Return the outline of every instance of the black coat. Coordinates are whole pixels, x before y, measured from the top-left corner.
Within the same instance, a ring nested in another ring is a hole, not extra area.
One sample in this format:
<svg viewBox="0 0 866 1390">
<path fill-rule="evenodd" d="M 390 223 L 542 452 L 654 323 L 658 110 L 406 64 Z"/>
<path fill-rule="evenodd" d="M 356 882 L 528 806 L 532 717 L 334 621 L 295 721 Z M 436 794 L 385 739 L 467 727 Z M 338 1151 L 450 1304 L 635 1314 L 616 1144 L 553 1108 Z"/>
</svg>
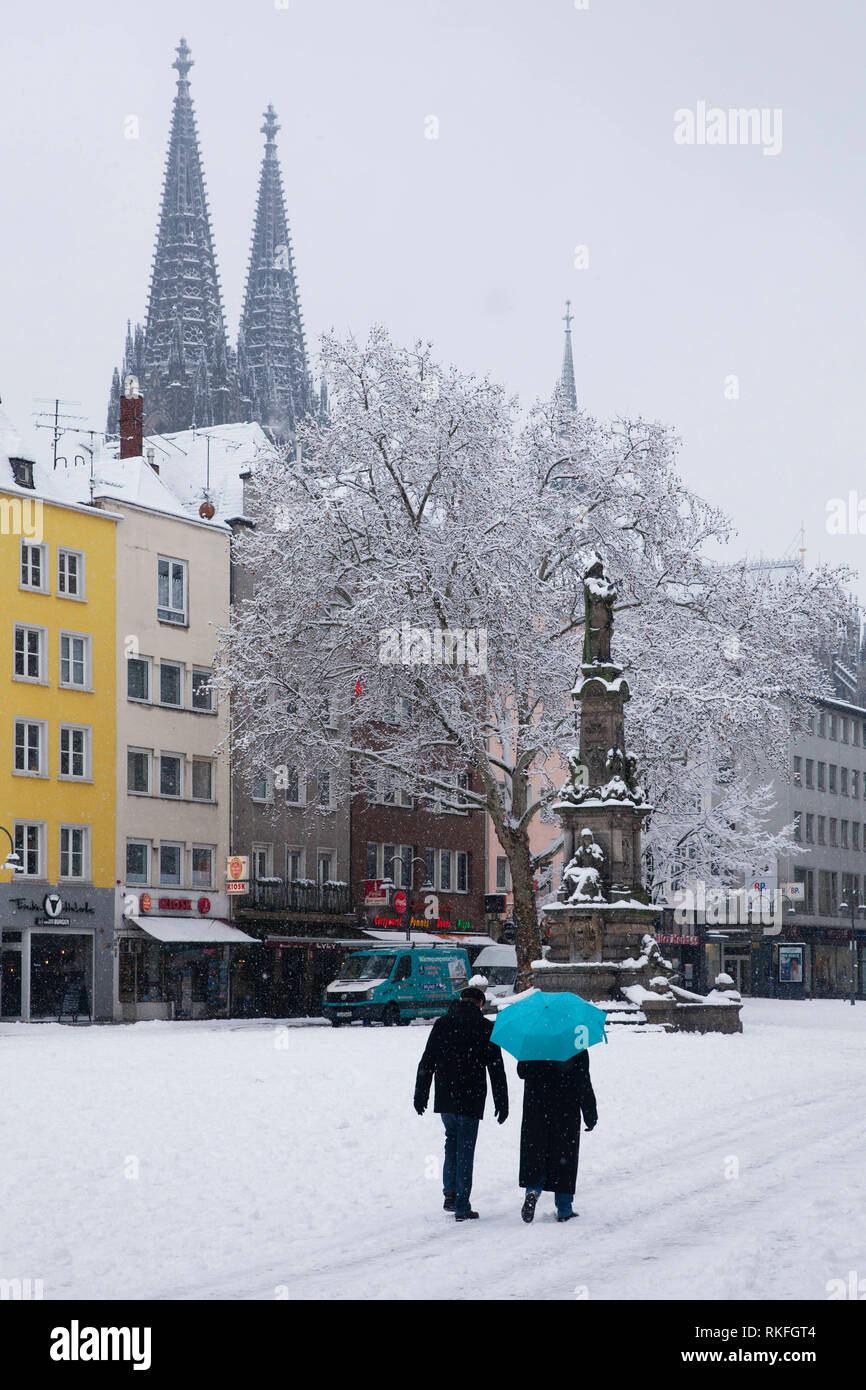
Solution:
<svg viewBox="0 0 866 1390">
<path fill-rule="evenodd" d="M 520 1154 L 519 1185 L 525 1188 L 543 1181 L 543 1190 L 573 1194 L 575 1190 L 579 1152 L 581 1114 L 590 1128 L 597 1122 L 596 1100 L 591 1083 L 587 1051 L 581 1051 L 565 1062 L 535 1061 L 518 1063 L 517 1073 L 525 1082 Z"/>
<path fill-rule="evenodd" d="M 483 1117 L 487 1088 L 486 1076 L 489 1071 L 495 1110 L 499 1112 L 508 1108 L 507 1082 L 500 1048 L 489 1040 L 493 1025 L 481 1012 L 477 1005 L 468 1001 L 458 1000 L 451 1004 L 447 1014 L 439 1018 L 434 1024 L 418 1068 L 414 1098 L 416 1107 L 427 1105 L 431 1083 L 435 1077 L 434 1110 L 438 1113 L 450 1113 L 479 1118 Z"/>
</svg>

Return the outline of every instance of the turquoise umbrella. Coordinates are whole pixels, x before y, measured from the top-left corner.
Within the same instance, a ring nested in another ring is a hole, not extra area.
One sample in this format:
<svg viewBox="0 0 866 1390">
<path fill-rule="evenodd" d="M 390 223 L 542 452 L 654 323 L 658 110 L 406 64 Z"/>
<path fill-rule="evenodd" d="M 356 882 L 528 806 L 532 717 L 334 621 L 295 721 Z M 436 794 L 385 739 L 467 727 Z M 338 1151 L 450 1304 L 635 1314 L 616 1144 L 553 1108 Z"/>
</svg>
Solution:
<svg viewBox="0 0 866 1390">
<path fill-rule="evenodd" d="M 514 1056 L 519 1061 L 533 1061 L 537 1060 L 564 1061 L 602 1040 L 607 1041 L 605 1031 L 606 1013 L 573 993 L 564 991 L 552 993 L 538 991 L 503 1008 L 495 1020 L 491 1040 Z"/>
</svg>

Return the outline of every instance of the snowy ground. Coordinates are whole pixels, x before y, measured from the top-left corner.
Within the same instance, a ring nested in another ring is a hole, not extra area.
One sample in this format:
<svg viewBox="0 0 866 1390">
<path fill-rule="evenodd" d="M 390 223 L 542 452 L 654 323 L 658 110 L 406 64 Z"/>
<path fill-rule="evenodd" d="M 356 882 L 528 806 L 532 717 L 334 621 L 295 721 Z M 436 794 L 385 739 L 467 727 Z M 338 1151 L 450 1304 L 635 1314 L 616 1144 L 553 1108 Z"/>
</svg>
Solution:
<svg viewBox="0 0 866 1390">
<path fill-rule="evenodd" d="M 866 1005 L 747 1001 L 742 1037 L 634 1035 L 620 1030 L 590 1053 L 600 1115 L 597 1130 L 583 1137 L 575 1222 L 556 1224 L 549 1195 L 542 1198 L 534 1226 L 523 1226 L 516 1182 L 522 1085 L 506 1057 L 513 1115 L 501 1128 L 489 1111 L 479 1133 L 473 1201 L 482 1220 L 459 1225 L 441 1211 L 442 1125 L 431 1110 L 419 1119 L 411 1105 L 415 1070 L 428 1025 L 397 1029 L 294 1027 L 278 1036 L 275 1022 L 147 1023 L 120 1028 L 1 1024 L 3 1221 L 0 1233 L 0 1278 L 42 1278 L 45 1298 L 372 1299 L 825 1298 L 828 1279 L 866 1276 L 866 1123 L 862 1102 L 866 1054 Z"/>
</svg>

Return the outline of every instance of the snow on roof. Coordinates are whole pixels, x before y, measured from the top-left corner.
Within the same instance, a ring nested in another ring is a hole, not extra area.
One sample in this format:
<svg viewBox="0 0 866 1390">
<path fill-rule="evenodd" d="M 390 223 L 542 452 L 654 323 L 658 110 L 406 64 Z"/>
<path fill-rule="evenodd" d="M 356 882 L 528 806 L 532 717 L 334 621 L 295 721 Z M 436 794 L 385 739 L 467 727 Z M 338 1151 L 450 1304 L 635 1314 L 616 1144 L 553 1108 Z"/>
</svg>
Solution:
<svg viewBox="0 0 866 1390">
<path fill-rule="evenodd" d="M 142 457 L 119 460 L 103 460 L 96 465 L 94 471 L 94 497 L 101 497 L 189 520 L 189 516 L 167 485 Z"/>
</svg>

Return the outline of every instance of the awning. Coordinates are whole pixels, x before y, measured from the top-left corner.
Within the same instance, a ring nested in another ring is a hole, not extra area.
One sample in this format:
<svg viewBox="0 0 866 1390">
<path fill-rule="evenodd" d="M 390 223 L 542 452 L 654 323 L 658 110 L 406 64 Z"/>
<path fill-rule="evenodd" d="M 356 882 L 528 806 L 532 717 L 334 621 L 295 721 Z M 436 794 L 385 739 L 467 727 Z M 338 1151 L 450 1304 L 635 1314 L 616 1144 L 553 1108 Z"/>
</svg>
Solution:
<svg viewBox="0 0 866 1390">
<path fill-rule="evenodd" d="M 499 944 L 492 937 L 482 934 L 454 933 L 444 933 L 432 934 L 419 931 L 411 931 L 411 942 L 418 944 L 438 944 L 475 945 L 486 946 Z M 389 929 L 371 929 L 364 931 L 367 937 L 382 943 L 392 942 L 396 945 L 407 944 L 405 931 L 397 928 Z"/>
<path fill-rule="evenodd" d="M 166 943 L 227 943 L 232 944 L 257 943 L 257 939 L 241 931 L 223 920 L 207 918 L 193 919 L 167 916 L 151 917 L 130 916 L 126 918 L 154 939 Z"/>
</svg>

